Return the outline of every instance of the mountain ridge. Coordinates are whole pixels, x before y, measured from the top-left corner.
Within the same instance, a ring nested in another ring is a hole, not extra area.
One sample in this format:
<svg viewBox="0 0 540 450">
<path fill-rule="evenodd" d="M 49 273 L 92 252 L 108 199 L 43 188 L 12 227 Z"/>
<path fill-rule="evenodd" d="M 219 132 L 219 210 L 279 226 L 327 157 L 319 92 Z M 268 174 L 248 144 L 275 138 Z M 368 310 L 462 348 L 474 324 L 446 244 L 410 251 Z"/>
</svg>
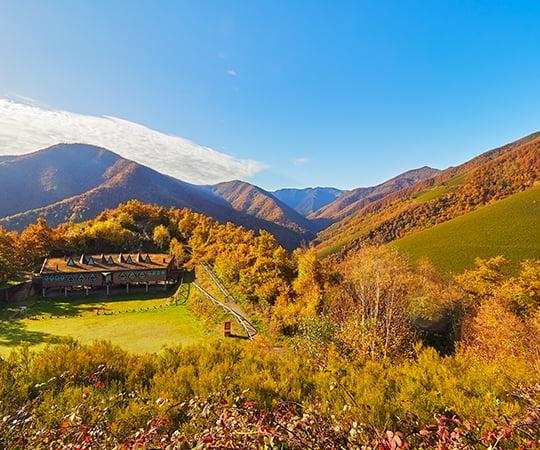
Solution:
<svg viewBox="0 0 540 450">
<path fill-rule="evenodd" d="M 256 217 L 293 229 L 300 232 L 313 232 L 313 227 L 310 221 L 280 200 L 271 193 L 255 185 L 239 180 L 228 181 L 207 187 L 213 194 L 223 199 L 235 209 Z"/>
<path fill-rule="evenodd" d="M 168 207 L 184 207 L 203 213 L 223 222 L 229 221 L 253 230 L 265 229 L 272 233 L 281 244 L 288 248 L 292 248 L 311 238 L 312 234 L 305 231 L 295 230 L 243 213 L 232 208 L 222 199 L 208 192 L 202 187 L 178 180 L 132 161 L 122 158 L 109 150 L 94 146 L 84 146 L 86 150 L 106 157 L 108 164 L 101 165 L 92 180 L 87 180 L 85 191 L 75 190 L 65 197 L 57 200 L 57 195 L 50 196 L 51 203 L 25 209 L 25 205 L 19 206 L 19 210 L 13 214 L 5 214 L 0 221 L 0 225 L 10 229 L 21 229 L 39 217 L 45 217 L 53 226 L 68 220 L 79 221 L 93 218 L 103 210 L 112 208 L 133 198 L 148 203 L 155 203 Z M 79 153 L 81 148 L 72 144 L 59 144 L 61 149 Z M 19 178 L 19 185 L 10 187 L 20 197 L 20 190 L 24 187 L 28 188 L 27 184 Z M 50 151 L 58 150 L 58 145 L 34 153 L 46 156 Z M 61 179 L 66 172 L 57 167 L 53 180 Z M 19 158 L 10 160 L 9 169 L 13 169 L 13 165 Z M 24 165 L 28 157 L 24 155 L 20 157 Z M 5 169 L 5 161 L 0 166 L 0 170 Z M 2 190 L 7 198 L 9 193 Z M 41 183 L 38 176 L 37 186 Z"/>
<path fill-rule="evenodd" d="M 423 166 L 419 168 L 409 170 L 398 175 L 377 185 L 369 187 L 362 187 L 354 189 L 339 197 L 334 201 L 307 216 L 311 219 L 325 220 L 329 222 L 335 222 L 353 214 L 369 203 L 373 202 L 405 187 L 411 186 L 417 182 L 432 177 L 440 172 L 440 170 L 427 166 Z"/>
<path fill-rule="evenodd" d="M 302 215 L 306 217 L 313 212 L 321 208 L 347 192 L 346 190 L 342 190 L 332 187 L 328 187 L 316 186 L 318 187 L 296 188 L 283 188 L 271 192 L 272 194 L 284 203 Z"/>
</svg>

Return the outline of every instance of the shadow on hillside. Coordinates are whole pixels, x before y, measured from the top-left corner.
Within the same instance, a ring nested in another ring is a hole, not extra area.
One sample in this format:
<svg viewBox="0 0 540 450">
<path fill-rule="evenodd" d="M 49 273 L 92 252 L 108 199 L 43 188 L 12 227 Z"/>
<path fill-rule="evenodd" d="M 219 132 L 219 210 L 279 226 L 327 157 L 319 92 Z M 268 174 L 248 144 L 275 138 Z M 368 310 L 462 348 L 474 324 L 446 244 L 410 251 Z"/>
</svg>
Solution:
<svg viewBox="0 0 540 450">
<path fill-rule="evenodd" d="M 64 316 L 73 317 L 88 312 L 92 312 L 97 309 L 106 309 L 107 305 L 111 305 L 118 302 L 153 300 L 157 300 L 170 298 L 176 290 L 178 286 L 173 286 L 166 291 L 142 292 L 135 292 L 128 294 L 113 295 L 108 297 L 104 294 L 100 295 L 69 297 L 58 297 L 40 298 L 33 304 L 29 307 L 28 311 L 31 316 L 38 316 L 43 314 L 55 316 Z"/>
<path fill-rule="evenodd" d="M 42 343 L 53 343 L 59 338 L 53 335 L 47 333 L 27 330 L 22 323 L 15 321 L 4 321 L 0 323 L 0 344 L 3 345 L 13 347 L 26 343 L 33 344 L 31 345 Z"/>
</svg>

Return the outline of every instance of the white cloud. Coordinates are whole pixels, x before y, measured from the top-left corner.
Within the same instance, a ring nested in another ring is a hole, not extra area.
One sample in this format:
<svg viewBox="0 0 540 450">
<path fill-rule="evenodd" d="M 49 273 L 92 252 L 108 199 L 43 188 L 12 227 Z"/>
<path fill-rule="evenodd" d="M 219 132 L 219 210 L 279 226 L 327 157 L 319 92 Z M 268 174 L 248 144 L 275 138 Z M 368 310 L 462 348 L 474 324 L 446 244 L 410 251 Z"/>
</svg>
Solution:
<svg viewBox="0 0 540 450">
<path fill-rule="evenodd" d="M 237 76 L 237 72 L 235 70 L 231 69 L 230 69 L 226 71 L 227 74 L 231 76 Z"/>
<path fill-rule="evenodd" d="M 44 107 L 32 102 L 0 98 L 0 155 L 15 155 L 27 153 L 59 143 L 83 143 L 101 146 L 117 153 L 124 157 L 153 168 L 162 173 L 193 183 L 204 184 L 251 177 L 266 167 L 258 161 L 237 159 L 230 155 L 199 145 L 181 137 L 164 134 L 141 125 L 122 119 L 106 116 L 102 117 L 78 114 Z"/>
<path fill-rule="evenodd" d="M 291 162 L 296 166 L 303 166 L 311 162 L 311 158 L 305 157 L 298 157 L 300 158 L 296 158 Z"/>
</svg>

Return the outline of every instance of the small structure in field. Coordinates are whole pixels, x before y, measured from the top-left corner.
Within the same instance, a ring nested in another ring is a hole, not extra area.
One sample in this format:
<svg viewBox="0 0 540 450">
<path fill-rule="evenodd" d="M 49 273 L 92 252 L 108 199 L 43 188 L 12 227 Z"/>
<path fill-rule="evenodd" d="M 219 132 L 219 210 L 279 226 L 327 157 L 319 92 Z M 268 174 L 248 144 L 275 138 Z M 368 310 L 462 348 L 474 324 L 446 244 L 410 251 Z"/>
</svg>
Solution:
<svg viewBox="0 0 540 450">
<path fill-rule="evenodd" d="M 174 284 L 181 278 L 183 270 L 177 267 L 173 256 L 166 254 L 149 254 L 133 253 L 121 254 L 68 256 L 61 258 L 49 258 L 44 260 L 40 272 L 33 279 L 34 284 L 42 289 L 42 295 L 45 296 L 52 292 L 60 292 L 67 296 L 69 291 L 84 291 L 87 296 L 90 290 L 105 289 L 108 296 L 111 289 L 120 287 L 129 293 L 130 286 L 143 286 L 148 293 L 149 286 L 162 286 L 165 291 L 169 284 Z"/>
</svg>

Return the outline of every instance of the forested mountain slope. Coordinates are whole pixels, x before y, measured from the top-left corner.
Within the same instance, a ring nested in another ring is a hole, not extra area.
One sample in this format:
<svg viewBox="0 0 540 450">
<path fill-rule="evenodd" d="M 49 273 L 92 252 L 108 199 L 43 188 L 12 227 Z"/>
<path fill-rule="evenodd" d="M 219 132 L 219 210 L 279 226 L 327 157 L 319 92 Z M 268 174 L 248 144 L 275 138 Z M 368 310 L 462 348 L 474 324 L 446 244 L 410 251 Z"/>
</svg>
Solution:
<svg viewBox="0 0 540 450">
<path fill-rule="evenodd" d="M 100 147 L 78 144 L 60 144 L 45 149 L 21 156 L 7 156 L 0 159 L 0 217 L 7 216 L 48 205 L 68 197 L 80 194 L 101 184 L 115 172 L 115 164 L 123 159 L 118 155 Z"/>
<path fill-rule="evenodd" d="M 258 187 L 246 182 L 237 180 L 226 182 L 208 187 L 212 193 L 226 201 L 230 206 L 237 210 L 258 218 L 269 221 L 288 228 L 304 233 L 312 231 L 312 223 L 293 209 L 288 206 L 270 193 Z"/>
<path fill-rule="evenodd" d="M 540 133 L 536 133 L 512 143 L 489 151 L 459 166 L 450 168 L 438 175 L 396 192 L 365 206 L 355 214 L 329 227 L 318 236 L 318 248 L 324 255 L 339 251 L 343 254 L 354 251 L 367 243 L 385 243 L 475 210 L 479 207 L 532 187 L 540 177 Z"/>
<path fill-rule="evenodd" d="M 403 173 L 378 185 L 370 187 L 363 187 L 355 189 L 341 196 L 334 201 L 309 215 L 309 219 L 314 219 L 326 221 L 330 223 L 338 221 L 352 215 L 368 204 L 405 187 L 410 186 L 421 180 L 430 178 L 440 172 L 439 170 L 425 166 L 420 168 L 411 170 Z"/>
</svg>

